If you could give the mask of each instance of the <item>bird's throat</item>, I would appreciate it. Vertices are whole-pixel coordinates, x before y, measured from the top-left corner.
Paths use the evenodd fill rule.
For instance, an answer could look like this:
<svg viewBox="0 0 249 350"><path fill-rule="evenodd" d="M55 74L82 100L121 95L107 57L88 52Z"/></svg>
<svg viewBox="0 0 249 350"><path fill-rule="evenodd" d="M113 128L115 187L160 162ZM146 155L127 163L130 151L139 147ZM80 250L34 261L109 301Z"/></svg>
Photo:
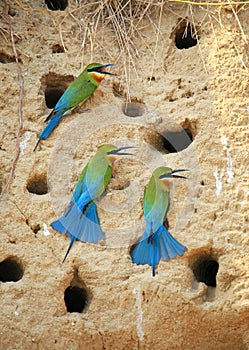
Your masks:
<svg viewBox="0 0 249 350"><path fill-rule="evenodd" d="M104 79L105 75L100 73L94 72L92 72L91 75L94 80L99 84L100 84L103 79Z"/></svg>
<svg viewBox="0 0 249 350"><path fill-rule="evenodd" d="M112 157L110 156L108 157L112 165L113 165L115 161L115 160L118 158L114 156Z"/></svg>
<svg viewBox="0 0 249 350"><path fill-rule="evenodd" d="M169 191L170 184L172 180L166 179L164 179L163 182L164 185L166 190Z"/></svg>

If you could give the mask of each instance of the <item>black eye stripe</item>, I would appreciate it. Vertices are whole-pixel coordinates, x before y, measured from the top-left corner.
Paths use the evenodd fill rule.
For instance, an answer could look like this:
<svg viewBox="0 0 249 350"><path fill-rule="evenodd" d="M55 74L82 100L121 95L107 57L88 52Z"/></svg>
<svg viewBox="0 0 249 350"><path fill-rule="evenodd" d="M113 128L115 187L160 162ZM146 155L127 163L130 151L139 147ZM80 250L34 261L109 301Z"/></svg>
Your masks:
<svg viewBox="0 0 249 350"><path fill-rule="evenodd" d="M103 67L97 67L99 68L95 68L87 69L88 72L93 72L102 73L102 72L98 70L102 68Z"/></svg>

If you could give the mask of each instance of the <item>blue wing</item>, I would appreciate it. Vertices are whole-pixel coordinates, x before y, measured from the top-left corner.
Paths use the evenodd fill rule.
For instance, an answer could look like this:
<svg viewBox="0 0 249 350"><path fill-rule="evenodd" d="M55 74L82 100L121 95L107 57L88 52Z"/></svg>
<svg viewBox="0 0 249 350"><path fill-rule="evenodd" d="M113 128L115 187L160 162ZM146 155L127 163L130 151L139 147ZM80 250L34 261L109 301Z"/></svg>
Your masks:
<svg viewBox="0 0 249 350"><path fill-rule="evenodd" d="M139 242L130 253L133 263L144 265L145 264L152 266L152 275L155 276L155 269L157 264L162 260L168 260L172 258L183 255L187 248L176 240L162 224L157 231L151 235L145 230L143 235Z"/></svg>
<svg viewBox="0 0 249 350"><path fill-rule="evenodd" d="M57 125L62 117L63 117L63 114L61 114L57 116L55 117L57 118L51 119L41 132L39 136L39 138L35 146L33 151L35 151L37 147L41 141L47 139L48 137Z"/></svg>
<svg viewBox="0 0 249 350"><path fill-rule="evenodd" d="M34 149L34 152L42 139L43 140L44 140L48 138L51 133L58 124L60 120L64 115L68 113L73 109L80 103L84 101L85 100L78 101L77 97L76 93L77 94L81 87L79 86L76 90L74 89L68 88L61 97L53 110L46 119L45 122L49 122L48 123L44 128L40 134L39 137L38 141Z"/></svg>
<svg viewBox="0 0 249 350"><path fill-rule="evenodd" d="M59 115L64 115L70 111L77 106L85 101L93 94L97 87L97 86L92 83L87 77L83 77L82 74L72 82L68 87L60 98L53 110L47 118L46 121L56 118Z"/></svg>
<svg viewBox="0 0 249 350"><path fill-rule="evenodd" d="M68 236L72 237L68 250L63 261L65 260L75 240L80 240L83 242L91 242L95 243L101 240L105 240L105 236L102 230L99 219L97 211L97 207L95 203L91 202L83 207L83 208L76 203L71 201L65 214L60 218L52 223L51 222L51 227L60 233L64 233Z"/></svg>
<svg viewBox="0 0 249 350"><path fill-rule="evenodd" d="M62 113L61 115L59 115L55 118L51 119L48 123L44 128L40 134L39 136L39 140L45 140L50 134L52 132L59 122L63 115Z"/></svg>

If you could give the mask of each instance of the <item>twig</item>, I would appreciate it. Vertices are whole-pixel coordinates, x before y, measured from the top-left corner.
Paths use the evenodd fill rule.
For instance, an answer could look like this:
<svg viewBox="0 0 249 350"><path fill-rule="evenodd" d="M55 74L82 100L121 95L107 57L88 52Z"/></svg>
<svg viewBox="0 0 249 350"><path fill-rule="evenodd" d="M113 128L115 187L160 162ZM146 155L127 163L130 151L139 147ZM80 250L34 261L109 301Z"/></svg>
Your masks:
<svg viewBox="0 0 249 350"><path fill-rule="evenodd" d="M195 33L194 33L197 39L198 50L199 50L202 63L206 73L208 73L207 67L206 66L204 57L202 53L202 50L200 44L198 35L197 30L197 26L196 28L194 17L193 10L191 5L189 5L189 8L190 12L193 25Z"/></svg>
<svg viewBox="0 0 249 350"><path fill-rule="evenodd" d="M176 2L189 4L193 5L210 6L226 6L233 5L248 4L249 6L249 0L241 1L234 1L216 2L210 2L200 1L182 0L168 0L168 2Z"/></svg>
<svg viewBox="0 0 249 350"><path fill-rule="evenodd" d="M232 10L234 15L239 27L243 37L245 44L248 45L248 41L244 31L242 27L241 23L236 12L232 6Z"/></svg>
<svg viewBox="0 0 249 350"><path fill-rule="evenodd" d="M16 131L16 153L12 163L9 175L6 183L3 187L0 195L0 199L2 198L4 194L7 190L12 180L16 165L20 155L20 135L23 125L22 106L24 90L24 83L21 68L19 63L17 51L15 45L13 30L12 24L8 14L9 7L8 4L8 0L6 0L5 3L6 15L8 19L12 48L15 57L17 68L19 81L20 89L18 107L19 123L18 128Z"/></svg>
<svg viewBox="0 0 249 350"><path fill-rule="evenodd" d="M154 73L155 63L157 51L158 47L160 31L162 18L163 7L163 3L161 3L162 6L160 7L160 11L158 24L158 28L156 32L156 40L154 52L153 57L151 70L150 79L150 83L152 78L152 77Z"/></svg>

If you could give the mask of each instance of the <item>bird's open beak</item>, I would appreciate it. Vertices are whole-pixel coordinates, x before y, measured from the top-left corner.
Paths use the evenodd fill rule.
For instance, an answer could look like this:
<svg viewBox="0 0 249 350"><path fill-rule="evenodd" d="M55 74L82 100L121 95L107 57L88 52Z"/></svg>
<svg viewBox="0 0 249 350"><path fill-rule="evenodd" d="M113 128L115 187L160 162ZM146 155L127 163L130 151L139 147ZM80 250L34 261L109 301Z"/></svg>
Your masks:
<svg viewBox="0 0 249 350"><path fill-rule="evenodd" d="M187 169L175 169L177 170L172 170L172 172L170 173L166 173L160 176L160 179L173 178L182 178L187 179L187 177L180 175L175 175L175 173L185 171L190 171Z"/></svg>
<svg viewBox="0 0 249 350"><path fill-rule="evenodd" d="M97 71L99 73L110 75L117 76L117 74L105 71L105 68L114 66L114 64L107 64L103 65L100 67L94 70Z"/></svg>
<svg viewBox="0 0 249 350"><path fill-rule="evenodd" d="M121 151L132 148L137 148L133 146L124 146L122 147L121 147L115 150L108 152L109 155L133 155L135 154L125 152L121 152L120 154L120 150Z"/></svg>

